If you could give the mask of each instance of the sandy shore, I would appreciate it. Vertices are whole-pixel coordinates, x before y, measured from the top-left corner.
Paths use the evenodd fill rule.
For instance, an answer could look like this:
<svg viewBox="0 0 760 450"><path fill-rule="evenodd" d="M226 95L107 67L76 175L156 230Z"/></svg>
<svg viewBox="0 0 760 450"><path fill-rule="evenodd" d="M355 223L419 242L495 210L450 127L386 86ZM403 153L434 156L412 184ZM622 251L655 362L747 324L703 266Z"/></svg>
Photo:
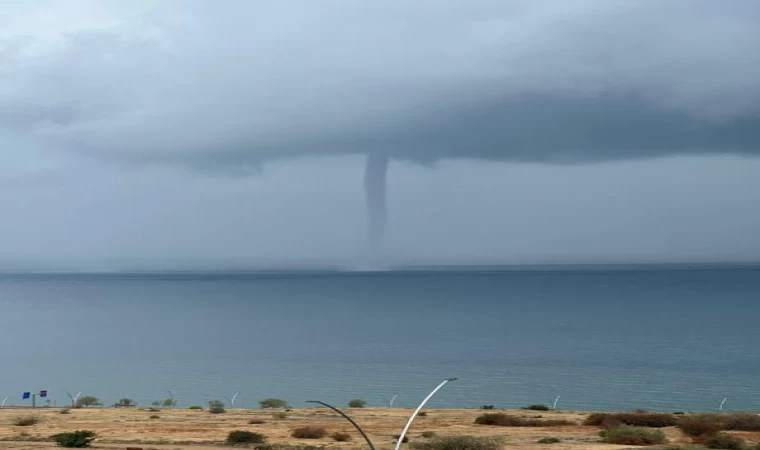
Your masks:
<svg viewBox="0 0 760 450"><path fill-rule="evenodd" d="M272 410L231 410L223 414L211 414L207 412L182 409L151 411L143 409L114 409L110 408L72 409L69 414L60 414L60 410L40 408L36 410L0 409L0 449L34 449L55 447L52 443L38 441L56 433L80 429L92 430L99 435L93 447L125 449L131 447L177 450L186 448L199 449L221 446L228 432L234 430L245 430L263 433L271 444L302 444L339 449L353 449L366 448L366 444L349 423L328 409L296 409L288 413L286 419L274 418ZM474 424L474 419L485 411L477 410L427 410L427 417L418 417L409 432L410 440L422 440L421 432L431 431L441 435L466 435L499 437L504 443L504 448L515 449L620 449L625 447L600 443L597 427L581 426L582 421L589 413L558 411L543 412L519 410L504 412L520 416L568 420L577 425L537 428L483 426ZM393 436L399 434L412 410L397 408L345 409L364 428L379 449L392 449L394 444ZM328 437L317 440L302 440L291 438L292 429L306 425L324 427L329 433L338 432L350 433L353 439L349 442L336 442ZM685 444L689 442L675 427L665 430L671 444ZM39 418L39 423L32 426L14 426L14 418L33 415ZM543 437L558 437L562 442L553 445L539 444L535 441ZM247 423L254 418L266 423L254 425ZM758 440L760 436L752 436L748 434L747 438Z"/></svg>

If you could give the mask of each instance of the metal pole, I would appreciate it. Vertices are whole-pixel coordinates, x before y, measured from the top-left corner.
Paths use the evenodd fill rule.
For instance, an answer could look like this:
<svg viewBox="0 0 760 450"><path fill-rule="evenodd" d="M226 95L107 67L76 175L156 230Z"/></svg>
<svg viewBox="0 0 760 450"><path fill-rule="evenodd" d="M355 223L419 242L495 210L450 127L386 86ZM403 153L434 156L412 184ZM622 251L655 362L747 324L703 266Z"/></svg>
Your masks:
<svg viewBox="0 0 760 450"><path fill-rule="evenodd" d="M395 447L395 450L399 450L405 436L412 423L417 416L419 412L434 394L449 382L457 380L457 378L448 378L441 383L432 391L428 395L420 404L412 414L398 439L398 441Z"/></svg>
<svg viewBox="0 0 760 450"><path fill-rule="evenodd" d="M389 401L387 398L383 397L389 405L389 408L392 408L393 403L398 396L398 394L395 394Z"/></svg>
<svg viewBox="0 0 760 450"><path fill-rule="evenodd" d="M36 398L37 394L32 394L32 407L35 408L36 408Z"/></svg>
<svg viewBox="0 0 760 450"><path fill-rule="evenodd" d="M369 446L371 450L375 450L375 448L369 437L367 435L361 428L358 424L342 411L330 405L320 401L307 401L307 403L315 403L320 404L331 409L339 414L349 421L358 431L363 437Z"/></svg>
<svg viewBox="0 0 760 450"><path fill-rule="evenodd" d="M81 395L81 392L77 393L75 396L65 389L63 389L66 394L70 397L71 401L72 407L75 407L75 404L78 399Z"/></svg>

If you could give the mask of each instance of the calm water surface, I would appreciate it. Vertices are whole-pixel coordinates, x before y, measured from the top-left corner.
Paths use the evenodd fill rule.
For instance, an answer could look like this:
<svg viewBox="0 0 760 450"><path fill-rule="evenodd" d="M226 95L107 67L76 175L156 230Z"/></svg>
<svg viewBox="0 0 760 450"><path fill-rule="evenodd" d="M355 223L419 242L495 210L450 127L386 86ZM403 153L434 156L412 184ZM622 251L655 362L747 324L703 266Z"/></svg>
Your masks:
<svg viewBox="0 0 760 450"><path fill-rule="evenodd" d="M560 395L559 408L571 409L713 410L727 396L726 409L760 409L760 266L736 267L658 267L537 269L429 270L377 272L316 272L181 274L0 275L0 400L9 395L8 404L23 404L21 392L48 389L58 405L67 402L63 389L97 396L109 404L126 395L144 404L165 397L170 389L183 407L240 392L239 405L252 408L261 397L281 397L300 407L310 398L342 404L357 396L375 405L398 393L397 406L413 406L444 377L460 377L431 401L431 407L477 407L486 403L508 408L548 402Z"/></svg>

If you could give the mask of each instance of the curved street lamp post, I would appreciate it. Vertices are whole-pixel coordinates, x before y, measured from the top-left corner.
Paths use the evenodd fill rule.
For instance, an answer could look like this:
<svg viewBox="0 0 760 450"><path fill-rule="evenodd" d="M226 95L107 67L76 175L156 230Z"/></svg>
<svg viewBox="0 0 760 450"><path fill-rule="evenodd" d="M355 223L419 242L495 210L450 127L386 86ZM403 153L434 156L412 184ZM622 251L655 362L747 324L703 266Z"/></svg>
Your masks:
<svg viewBox="0 0 760 450"><path fill-rule="evenodd" d="M369 446L371 450L376 450L373 444L368 436L361 428L357 423L342 411L326 403L319 401L307 401L307 403L316 403L324 406L331 409L339 414L351 423L363 437Z"/></svg>
<svg viewBox="0 0 760 450"><path fill-rule="evenodd" d="M420 411L433 395L445 385L450 382L457 380L457 378L448 378L442 382L434 389L428 395L420 404L413 413L406 424L401 434L398 438L398 441L395 447L395 450L399 450L402 443L406 434L412 423L417 416Z"/></svg>

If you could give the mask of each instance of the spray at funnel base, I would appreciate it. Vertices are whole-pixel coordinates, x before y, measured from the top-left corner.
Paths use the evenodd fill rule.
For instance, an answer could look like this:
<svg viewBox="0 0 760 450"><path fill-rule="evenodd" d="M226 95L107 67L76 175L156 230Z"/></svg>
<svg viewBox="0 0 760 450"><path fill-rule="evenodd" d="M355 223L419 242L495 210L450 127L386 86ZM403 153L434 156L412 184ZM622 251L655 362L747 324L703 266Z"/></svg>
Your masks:
<svg viewBox="0 0 760 450"><path fill-rule="evenodd" d="M382 256L384 243L385 227L387 219L386 196L386 186L387 182L386 178L389 161L389 156L381 154L371 153L368 155L364 181L367 205L368 221L368 235L369 255L371 259L376 260Z"/></svg>

